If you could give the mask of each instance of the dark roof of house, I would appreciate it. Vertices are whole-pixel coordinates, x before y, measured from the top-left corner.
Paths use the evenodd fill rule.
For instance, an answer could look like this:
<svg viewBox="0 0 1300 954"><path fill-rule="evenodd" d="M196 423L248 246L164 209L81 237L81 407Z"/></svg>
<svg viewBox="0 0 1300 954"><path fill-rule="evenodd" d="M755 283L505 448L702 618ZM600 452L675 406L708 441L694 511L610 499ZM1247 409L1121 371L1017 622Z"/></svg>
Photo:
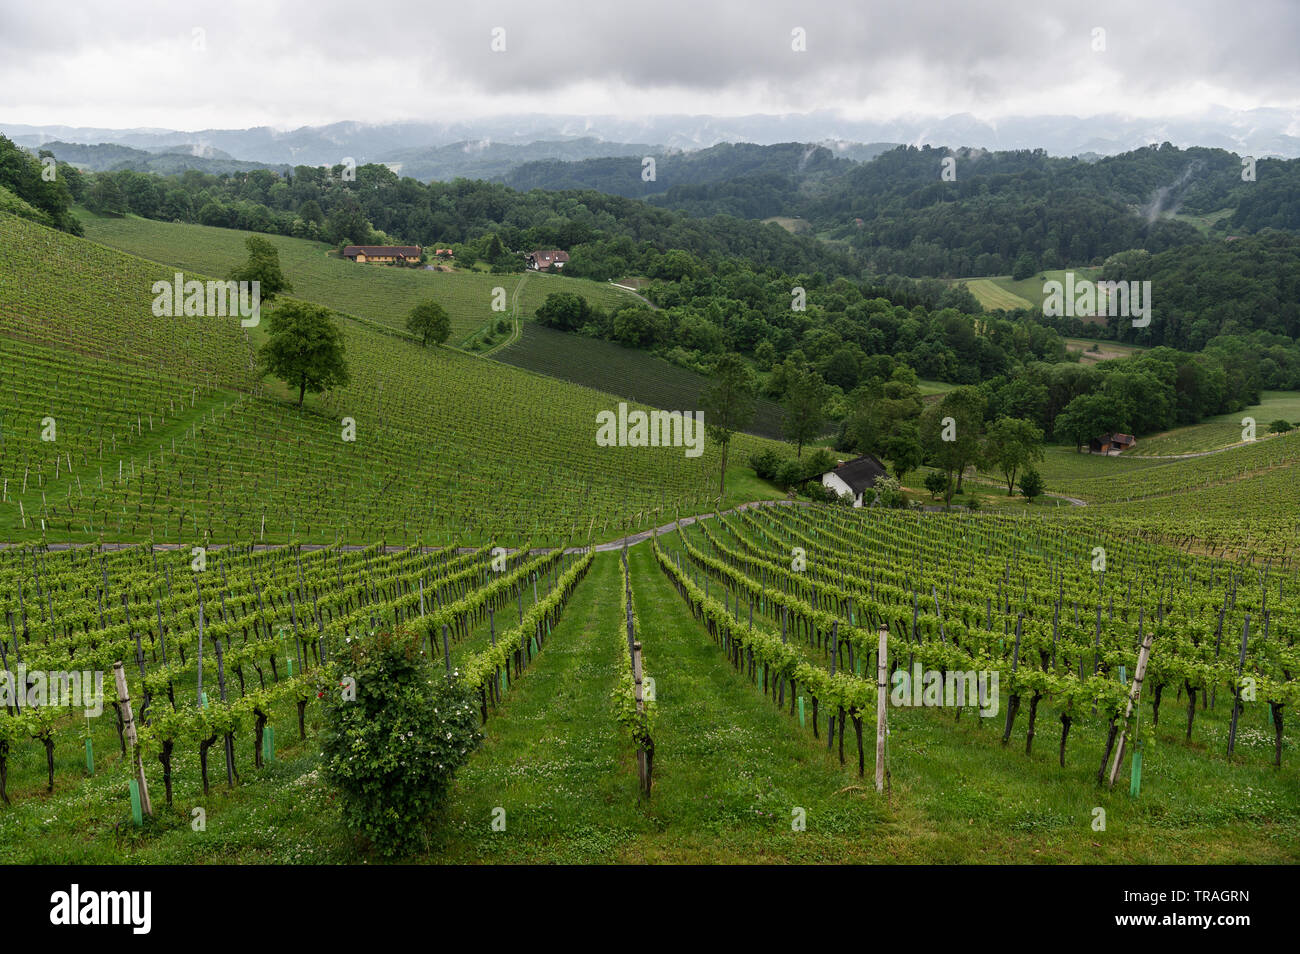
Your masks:
<svg viewBox="0 0 1300 954"><path fill-rule="evenodd" d="M567 262L571 259L568 252L561 250L536 250L529 254L534 259L540 264L544 263L547 265L557 262Z"/></svg>
<svg viewBox="0 0 1300 954"><path fill-rule="evenodd" d="M1095 444L1112 444L1126 446L1131 446L1136 443L1136 439L1131 435L1116 432L1112 434L1105 434L1091 439L1090 443Z"/></svg>
<svg viewBox="0 0 1300 954"><path fill-rule="evenodd" d="M420 246L346 246L343 252L344 257L353 257L359 254L364 254L368 256L391 256L418 257L420 253Z"/></svg>
<svg viewBox="0 0 1300 954"><path fill-rule="evenodd" d="M844 463L831 471L852 489L855 495L873 486L877 479L887 475L886 467L872 455L866 455Z"/></svg>

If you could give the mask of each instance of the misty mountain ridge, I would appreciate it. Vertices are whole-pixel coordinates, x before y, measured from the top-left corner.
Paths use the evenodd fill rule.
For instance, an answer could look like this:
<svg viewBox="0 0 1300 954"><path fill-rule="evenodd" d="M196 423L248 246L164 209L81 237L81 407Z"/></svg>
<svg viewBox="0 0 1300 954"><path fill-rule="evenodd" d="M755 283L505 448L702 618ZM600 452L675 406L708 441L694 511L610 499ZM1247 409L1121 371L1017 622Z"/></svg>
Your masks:
<svg viewBox="0 0 1300 954"><path fill-rule="evenodd" d="M215 149L237 160L276 164L334 165L349 157L358 162L410 162L414 152L476 142L523 147L539 142L566 143L590 139L611 145L656 144L659 149L697 150L725 142L748 142L764 145L787 142L935 145L954 143L997 150L1041 148L1053 156L1112 155L1164 141L1180 146L1209 146L1251 156L1300 157L1300 137L1293 134L1297 121L1293 111L1275 108L1233 110L1212 105L1198 118L1149 119L1107 115L1088 117L1040 115L986 120L967 114L875 120L848 119L828 110L797 114L728 117L669 115L640 118L530 114L487 117L475 120L370 123L350 121L291 129L264 127L186 131L152 128L117 129L53 125L33 126L0 122L0 130L21 146L39 146L53 139L73 143L116 143L140 149ZM556 150L553 154L528 157L534 159L596 158Z"/></svg>

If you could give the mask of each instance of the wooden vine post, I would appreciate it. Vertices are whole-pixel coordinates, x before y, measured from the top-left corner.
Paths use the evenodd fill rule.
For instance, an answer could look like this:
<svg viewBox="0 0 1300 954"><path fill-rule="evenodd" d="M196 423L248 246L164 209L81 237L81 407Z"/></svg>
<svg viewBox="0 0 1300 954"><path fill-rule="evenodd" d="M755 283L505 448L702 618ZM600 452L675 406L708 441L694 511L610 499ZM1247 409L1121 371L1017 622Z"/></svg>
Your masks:
<svg viewBox="0 0 1300 954"><path fill-rule="evenodd" d="M1149 659L1152 642L1155 634L1153 627L1146 635L1141 646L1133 681L1126 707L1124 720L1126 728L1120 734L1109 775L1108 786L1113 788L1124 756L1127 733L1127 724L1132 715L1134 708L1140 701L1141 687Z"/></svg>
<svg viewBox="0 0 1300 954"><path fill-rule="evenodd" d="M632 659L634 682L634 696L638 718L643 718L645 714L645 704L643 683L642 646L641 641L634 641L632 645ZM638 740L637 764L641 792L648 798L651 792L651 751L647 749L644 738Z"/></svg>
<svg viewBox="0 0 1300 954"><path fill-rule="evenodd" d="M1233 709L1231 719L1227 750L1227 755L1230 760L1233 755L1237 733L1238 719L1242 710L1241 699L1241 678L1247 653L1250 628L1250 614L1246 613L1244 620L1243 633L1239 659L1233 691Z"/></svg>
<svg viewBox="0 0 1300 954"><path fill-rule="evenodd" d="M876 790L883 793L885 780L885 756L887 725L887 648L888 628L882 624L879 630L877 694L877 715L875 781Z"/></svg>
<svg viewBox="0 0 1300 954"><path fill-rule="evenodd" d="M130 701L124 669L121 661L116 661L113 668L116 688L119 701L123 709L124 732L130 745L134 760L135 778L140 793L141 809L144 815L152 816L152 808L142 761L139 750L137 734Z"/></svg>

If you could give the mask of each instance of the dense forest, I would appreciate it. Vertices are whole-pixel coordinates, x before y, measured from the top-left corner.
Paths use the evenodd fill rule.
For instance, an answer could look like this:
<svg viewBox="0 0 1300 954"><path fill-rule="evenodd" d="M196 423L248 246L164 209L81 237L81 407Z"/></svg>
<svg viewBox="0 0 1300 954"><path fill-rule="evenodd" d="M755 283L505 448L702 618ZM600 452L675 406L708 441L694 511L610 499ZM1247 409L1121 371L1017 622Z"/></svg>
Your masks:
<svg viewBox="0 0 1300 954"><path fill-rule="evenodd" d="M860 164L837 158L828 150L795 143L776 146L733 146L702 150L697 159L661 160L657 183L641 183L637 161L630 159L535 163L516 169L506 180L523 188L585 188L646 197L649 203L698 215L728 214L756 218L787 216L804 218L825 237L843 242L862 253L864 266L875 274L951 277L1010 274L1019 259L1027 258L1030 270L1094 264L1117 252L1141 247L1153 253L1205 240L1190 221L1171 218L1176 212L1198 217L1226 211L1211 227L1220 234L1252 232L1267 228L1300 230L1300 160L1260 159L1254 166L1254 180L1243 179L1243 158L1217 148L1178 149L1167 143L1097 160L1051 157L1041 150L993 151L902 146ZM940 177L949 158L951 179Z"/></svg>
<svg viewBox="0 0 1300 954"><path fill-rule="evenodd" d="M432 246L454 246L494 234L512 251L554 246L571 251L570 273L603 280L643 272L655 256L674 248L705 258L739 257L765 267L856 277L859 269L853 256L812 239L792 235L778 226L724 216L698 219L633 200L597 192L517 192L502 184L459 179L449 183L424 183L398 176L384 165L364 165L354 169L298 166L284 176L267 169L218 177L193 170L165 177L129 170L67 177L72 196L96 213L121 214L294 236L337 244L383 244L390 241Z"/></svg>
<svg viewBox="0 0 1300 954"><path fill-rule="evenodd" d="M1126 321L1110 321L1107 326L1109 337L1138 344L1162 344L1194 351L1202 349L1213 337L1256 330L1295 338L1300 337L1300 235L1266 230L1258 235L1203 243L1153 254L1146 250L1135 250L1110 257L1102 271L1103 280L1128 281L1151 281L1153 309L1151 325L1139 328Z"/></svg>
<svg viewBox="0 0 1300 954"><path fill-rule="evenodd" d="M505 184L519 190L594 190L632 198L643 198L658 206L687 212L694 216L730 215L743 218L763 218L785 214L798 195L854 168L854 161L837 157L825 146L796 143L762 146L749 143L724 143L694 152L660 153L647 156L602 157L573 162L556 160L532 162L517 167L501 177ZM644 163L646 158L654 159L653 179Z"/></svg>

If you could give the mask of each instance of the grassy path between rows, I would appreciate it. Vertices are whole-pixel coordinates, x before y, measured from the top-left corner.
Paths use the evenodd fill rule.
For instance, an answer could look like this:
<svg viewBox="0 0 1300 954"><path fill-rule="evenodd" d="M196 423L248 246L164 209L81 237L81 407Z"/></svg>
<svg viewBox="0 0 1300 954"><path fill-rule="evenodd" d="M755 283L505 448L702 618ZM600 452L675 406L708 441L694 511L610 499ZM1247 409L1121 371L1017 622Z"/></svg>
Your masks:
<svg viewBox="0 0 1300 954"><path fill-rule="evenodd" d="M600 555L543 652L490 721L483 746L459 775L449 804L439 858L446 861L655 862L819 861L840 855L847 835L879 827L884 810L850 787L859 784L852 766L844 768L789 717L779 712L735 674L660 572L648 547L629 553L647 673L656 679L658 710L654 791L649 803L638 800L633 746L615 724L611 697L626 658L617 553ZM492 831L493 809L505 809L506 831ZM807 831L792 831L793 809L804 809Z"/></svg>

